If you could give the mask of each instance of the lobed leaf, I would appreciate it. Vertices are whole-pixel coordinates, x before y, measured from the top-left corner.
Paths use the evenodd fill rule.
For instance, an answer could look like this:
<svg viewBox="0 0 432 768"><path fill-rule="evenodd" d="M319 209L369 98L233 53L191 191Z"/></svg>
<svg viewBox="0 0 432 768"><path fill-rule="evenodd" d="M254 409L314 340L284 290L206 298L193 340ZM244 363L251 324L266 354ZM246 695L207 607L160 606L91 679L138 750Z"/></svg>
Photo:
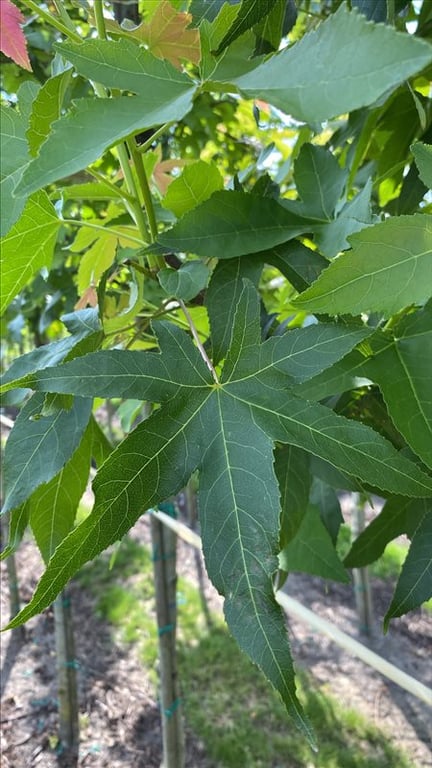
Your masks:
<svg viewBox="0 0 432 768"><path fill-rule="evenodd" d="M287 211L276 200L236 191L217 191L207 200L188 212L172 229L158 235L158 244L171 251L190 252L204 257L233 258L246 254L251 254L289 240L309 229L309 222Z"/></svg>
<svg viewBox="0 0 432 768"><path fill-rule="evenodd" d="M9 303L43 266L50 267L58 231L61 223L56 214L55 210L44 191L40 191L31 196L26 203L20 218L9 231L2 243L2 281L1 290L0 313L4 312Z"/></svg>
<svg viewBox="0 0 432 768"><path fill-rule="evenodd" d="M432 236L432 216L423 214L388 219L348 237L353 249L342 255L323 271L317 281L294 301L296 307L318 313L341 314L358 314L364 312L379 311L388 316L397 312L412 303L422 303L431 296L432 288L431 276Z"/></svg>
<svg viewBox="0 0 432 768"><path fill-rule="evenodd" d="M432 521L431 506L425 515L414 533L409 551L398 580L391 604L384 619L384 629L387 630L390 620L418 607L432 597Z"/></svg>
<svg viewBox="0 0 432 768"><path fill-rule="evenodd" d="M397 31L389 26L373 24L355 11L349 11L343 3L337 11L319 25L318 29L304 35L301 40L265 62L251 72L239 77L232 81L247 98L263 99L297 119L313 124L374 103L380 96L432 62L430 47L425 41Z"/></svg>
<svg viewBox="0 0 432 768"><path fill-rule="evenodd" d="M34 490L44 483L49 482L62 468L77 448L90 418L92 402L78 397L69 410L56 410L48 416L41 416L44 404L44 396L37 392L23 407L16 420L7 442L4 457L4 485L5 497L3 513L18 507L30 497Z"/></svg>

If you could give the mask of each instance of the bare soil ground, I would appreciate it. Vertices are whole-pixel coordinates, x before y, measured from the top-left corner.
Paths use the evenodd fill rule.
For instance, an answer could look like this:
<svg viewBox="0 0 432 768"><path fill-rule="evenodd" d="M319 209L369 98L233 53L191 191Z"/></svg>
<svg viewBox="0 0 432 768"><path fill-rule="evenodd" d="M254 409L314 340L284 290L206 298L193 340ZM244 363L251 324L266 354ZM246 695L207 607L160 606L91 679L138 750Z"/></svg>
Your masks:
<svg viewBox="0 0 432 768"><path fill-rule="evenodd" d="M76 582L72 587L76 636L81 722L79 768L159 768L161 756L161 736L158 706L153 688L139 662L133 645L124 645L110 627L95 614L94 599ZM2 635L2 768L55 768L66 765L65 759L54 750L57 726L53 613L49 610L26 625L24 643L12 634ZM428 707L295 618L289 619L294 659L314 676L318 684L348 707L359 709L372 722L387 732L395 744L406 751L417 768L432 768L432 713ZM383 637L378 629L374 638L366 639L358 634L352 586L324 585L322 580L295 574L289 581L289 593L345 631L366 643L378 653L427 685L432 686L432 619L429 613L418 611L393 623L388 635ZM19 550L18 567L22 600L28 601L42 569L34 546L27 541ZM196 735L187 731L187 768L216 768L206 755L204 746ZM179 572L196 584L198 578L195 553L187 544L179 543ZM384 614L391 595L391 587L383 580L373 584L377 625ZM141 542L149 542L148 524L143 518L130 533ZM2 623L8 618L8 585L3 564ZM206 580L204 591L212 609L220 609L221 600Z"/></svg>

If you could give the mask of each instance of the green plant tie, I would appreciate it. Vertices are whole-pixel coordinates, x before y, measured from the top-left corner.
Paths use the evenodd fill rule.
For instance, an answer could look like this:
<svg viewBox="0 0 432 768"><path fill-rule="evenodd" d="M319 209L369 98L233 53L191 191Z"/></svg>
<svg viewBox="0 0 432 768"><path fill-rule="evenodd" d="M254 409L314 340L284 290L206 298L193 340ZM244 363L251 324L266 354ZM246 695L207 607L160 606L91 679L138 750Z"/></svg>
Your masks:
<svg viewBox="0 0 432 768"><path fill-rule="evenodd" d="M176 557L176 551L174 550L171 551L166 554L162 555L160 555L158 546L157 547L153 549L152 560L154 562L164 561L172 559Z"/></svg>
<svg viewBox="0 0 432 768"><path fill-rule="evenodd" d="M158 635L161 636L166 633L171 632L174 630L175 626L174 624L168 624L163 626L158 629Z"/></svg>
<svg viewBox="0 0 432 768"><path fill-rule="evenodd" d="M78 660L74 659L75 660L72 660L64 662L63 666L67 668L78 669L79 669L80 665Z"/></svg>
<svg viewBox="0 0 432 768"><path fill-rule="evenodd" d="M181 698L177 698L172 704L169 708L164 709L164 713L167 718L168 718L172 717L175 712L180 705L181 701Z"/></svg>

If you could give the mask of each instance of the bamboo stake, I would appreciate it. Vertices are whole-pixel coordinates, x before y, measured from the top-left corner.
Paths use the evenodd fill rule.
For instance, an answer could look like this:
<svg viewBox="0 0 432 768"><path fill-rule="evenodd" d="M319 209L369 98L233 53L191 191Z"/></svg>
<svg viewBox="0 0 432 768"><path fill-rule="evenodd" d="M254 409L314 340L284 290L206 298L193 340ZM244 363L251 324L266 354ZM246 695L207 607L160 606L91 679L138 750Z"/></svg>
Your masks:
<svg viewBox="0 0 432 768"><path fill-rule="evenodd" d="M62 755L66 753L71 766L77 766L79 746L79 719L75 653L70 600L65 590L56 599L53 603L55 636L57 675L60 749Z"/></svg>
<svg viewBox="0 0 432 768"><path fill-rule="evenodd" d="M318 616L299 602L281 591L276 591L276 599L286 613L291 613L307 623L315 629L331 638L335 643L346 650L352 655L356 656L369 666L373 668L419 699L432 706L432 690L378 655L365 646L348 635L326 620ZM182 523L174 520L164 513L153 511L152 518L157 517L160 522L174 530L180 538L195 547L201 549L201 539L197 534L191 531Z"/></svg>
<svg viewBox="0 0 432 768"><path fill-rule="evenodd" d="M181 705L177 672L176 645L176 535L173 530L163 525L156 515L151 515L151 527L156 599L156 606L159 642L160 688L161 713L163 744L163 768L184 768L184 740Z"/></svg>

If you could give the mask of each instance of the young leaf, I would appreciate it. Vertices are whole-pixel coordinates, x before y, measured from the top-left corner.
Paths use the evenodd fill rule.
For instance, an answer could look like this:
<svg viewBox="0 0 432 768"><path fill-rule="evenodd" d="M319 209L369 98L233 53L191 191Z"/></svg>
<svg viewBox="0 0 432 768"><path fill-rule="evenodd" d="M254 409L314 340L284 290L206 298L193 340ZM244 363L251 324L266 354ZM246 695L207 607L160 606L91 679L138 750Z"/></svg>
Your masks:
<svg viewBox="0 0 432 768"><path fill-rule="evenodd" d="M182 60L186 60L198 65L201 57L200 37L198 29L187 29L192 20L190 13L178 12L168 0L161 0L149 22L142 24L132 32L131 36L146 44L153 55L159 58L168 60L180 70Z"/></svg>
<svg viewBox="0 0 432 768"><path fill-rule="evenodd" d="M181 175L171 183L165 196L162 202L163 207L172 211L176 217L180 217L210 197L216 191L223 189L224 184L223 179L216 165L212 165L200 160L195 163L186 166Z"/></svg>
<svg viewBox="0 0 432 768"><path fill-rule="evenodd" d="M432 56L429 45L424 41L409 35L395 31L393 27L373 24L354 11L350 12L343 3L337 11L321 24L316 31L309 32L298 42L262 64L251 72L232 81L247 98L263 99L297 119L312 124L373 103L384 93L432 62Z"/></svg>
<svg viewBox="0 0 432 768"><path fill-rule="evenodd" d="M326 148L307 143L302 146L295 164L294 175L298 193L301 200L297 201L288 201L291 210L301 216L322 221L328 221L332 220L337 205L344 189L347 178L347 171L341 168L335 156Z"/></svg>
<svg viewBox="0 0 432 768"><path fill-rule="evenodd" d="M387 630L390 620L418 607L432 597L432 520L431 507L426 513L415 532L395 590L391 604L384 619L384 630Z"/></svg>
<svg viewBox="0 0 432 768"><path fill-rule="evenodd" d="M20 66L28 70L32 70L27 50L27 42L21 27L25 20L21 12L11 0L2 0L0 7L0 17L1 33L0 50Z"/></svg>
<svg viewBox="0 0 432 768"><path fill-rule="evenodd" d="M91 411L92 400L76 398L70 410L57 410L49 416L41 416L45 397L37 392L25 405L17 418L6 445L4 460L4 482L5 498L3 513L13 509L26 501L37 487L53 478L65 464L78 446L88 423Z"/></svg>
<svg viewBox="0 0 432 768"><path fill-rule="evenodd" d="M236 17L231 27L224 36L219 44L215 55L219 56L225 48L226 48L235 40L245 32L250 29L256 24L265 16L269 14L278 0L242 0L241 4Z"/></svg>
<svg viewBox="0 0 432 768"><path fill-rule="evenodd" d="M70 68L63 72L47 80L40 89L33 103L27 135L30 153L33 157L36 156L41 145L45 140L50 132L52 123L60 117L65 93L70 81L72 74L72 69Z"/></svg>
<svg viewBox="0 0 432 768"><path fill-rule="evenodd" d="M61 223L57 216L54 208L45 192L40 190L28 200L19 219L2 241L2 279L0 313L3 313L9 303L31 279L39 269L45 266L50 266L56 241L58 229Z"/></svg>
<svg viewBox="0 0 432 768"><path fill-rule="evenodd" d="M308 230L310 226L308 221L293 214L286 210L276 200L236 191L220 191L214 193L210 198L189 212L171 229L158 235L158 243L166 249L193 253L205 257L232 258L262 250L287 241Z"/></svg>
<svg viewBox="0 0 432 768"><path fill-rule="evenodd" d="M342 582L349 582L349 577L336 552L329 534L321 519L319 511L315 506L309 505L295 536L282 550L279 556L280 567L286 572L299 571Z"/></svg>
<svg viewBox="0 0 432 768"><path fill-rule="evenodd" d="M318 313L341 314L349 313L353 315L370 311L379 311L388 316L399 311L411 303L422 303L431 296L432 216L424 214L417 214L413 216L402 216L386 220L349 237L353 249L341 256L322 272L317 281L294 301L296 307Z"/></svg>
<svg viewBox="0 0 432 768"><path fill-rule="evenodd" d="M187 302L196 296L206 287L210 273L208 267L202 262L197 260L184 263L178 270L168 269L163 269L158 272L158 279L160 284L167 294Z"/></svg>

